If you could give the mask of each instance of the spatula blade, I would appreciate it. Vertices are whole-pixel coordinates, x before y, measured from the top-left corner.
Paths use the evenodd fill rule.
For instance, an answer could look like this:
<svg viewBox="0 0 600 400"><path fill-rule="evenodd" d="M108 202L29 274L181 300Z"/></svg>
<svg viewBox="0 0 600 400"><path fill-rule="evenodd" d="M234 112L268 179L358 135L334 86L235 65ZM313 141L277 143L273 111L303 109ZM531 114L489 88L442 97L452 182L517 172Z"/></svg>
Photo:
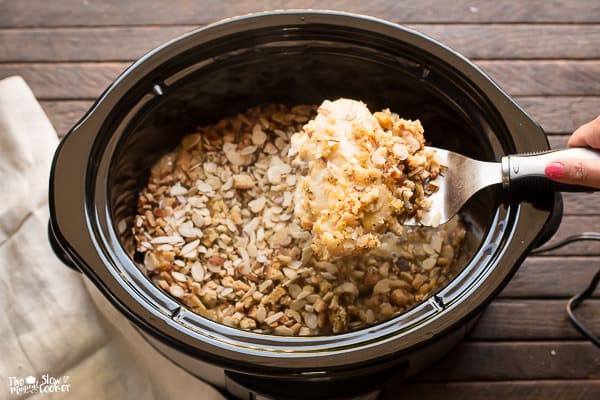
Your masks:
<svg viewBox="0 0 600 400"><path fill-rule="evenodd" d="M435 227L448 221L459 212L463 205L477 192L485 187L502 182L502 171L500 162L488 162L475 160L457 153L433 147L427 147L436 151L436 158L440 164L446 167L445 171L432 181L439 189L427 198L431 202L431 206L419 221L414 217L405 221L403 225L414 226L430 226Z"/></svg>

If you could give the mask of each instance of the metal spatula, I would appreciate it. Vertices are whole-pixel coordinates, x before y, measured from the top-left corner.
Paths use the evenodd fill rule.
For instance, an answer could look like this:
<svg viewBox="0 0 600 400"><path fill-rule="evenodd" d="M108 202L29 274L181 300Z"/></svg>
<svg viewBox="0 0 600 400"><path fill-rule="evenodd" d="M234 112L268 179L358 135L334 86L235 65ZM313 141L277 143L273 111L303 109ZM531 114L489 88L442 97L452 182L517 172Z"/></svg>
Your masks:
<svg viewBox="0 0 600 400"><path fill-rule="evenodd" d="M514 189L534 191L539 190L568 191L576 192L587 191L597 191L598 189L580 186L563 184L547 179L544 174L544 169L549 162L560 159L600 159L600 151L587 148L574 148L519 155L509 155L502 157L501 162L488 162L475 160L457 153L438 148L430 147L436 151L437 157L443 165L447 166L447 170L434 181L440 188L428 198L431 202L431 209L418 221L414 218L404 221L405 225L437 226L446 222L459 212L461 208L475 193L488 186L501 184L504 189L509 191Z"/></svg>

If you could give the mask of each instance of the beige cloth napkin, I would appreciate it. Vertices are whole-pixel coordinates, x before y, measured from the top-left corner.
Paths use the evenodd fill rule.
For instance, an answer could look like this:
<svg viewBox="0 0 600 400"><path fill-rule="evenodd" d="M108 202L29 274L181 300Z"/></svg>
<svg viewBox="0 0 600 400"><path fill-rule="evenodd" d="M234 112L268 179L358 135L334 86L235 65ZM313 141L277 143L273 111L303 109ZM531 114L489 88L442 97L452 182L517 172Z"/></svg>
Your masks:
<svg viewBox="0 0 600 400"><path fill-rule="evenodd" d="M51 160L58 141L56 133L25 82L19 76L0 80L0 308L0 399L22 398L35 399L109 399L190 400L223 398L216 390L175 366L157 352L127 323L114 330L96 310L83 284L82 275L67 268L57 259L49 246L46 233L49 215L47 202L48 182ZM55 393L22 393L37 388L54 388Z"/></svg>

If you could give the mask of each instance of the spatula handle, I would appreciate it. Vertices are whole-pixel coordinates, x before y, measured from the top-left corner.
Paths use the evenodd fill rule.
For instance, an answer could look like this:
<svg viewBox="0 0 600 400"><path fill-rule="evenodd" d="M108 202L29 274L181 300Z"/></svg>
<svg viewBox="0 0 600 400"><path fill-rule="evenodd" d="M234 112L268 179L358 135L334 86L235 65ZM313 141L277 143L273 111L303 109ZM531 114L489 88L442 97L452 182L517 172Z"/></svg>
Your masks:
<svg viewBox="0 0 600 400"><path fill-rule="evenodd" d="M577 192L590 192L600 190L584 186L560 183L549 179L545 176L544 171L547 164L553 161L561 159L600 159L600 151L588 148L571 148L569 149L555 150L532 153L509 155L502 158L502 184L504 188L512 190L519 189L530 191L554 191Z"/></svg>

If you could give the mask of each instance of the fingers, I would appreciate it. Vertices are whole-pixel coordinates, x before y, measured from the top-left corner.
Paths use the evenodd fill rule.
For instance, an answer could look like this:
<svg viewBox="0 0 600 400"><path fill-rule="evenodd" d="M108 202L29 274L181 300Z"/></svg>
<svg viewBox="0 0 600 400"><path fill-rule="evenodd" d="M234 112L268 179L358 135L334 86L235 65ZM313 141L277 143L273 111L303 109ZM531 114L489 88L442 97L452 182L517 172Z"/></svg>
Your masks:
<svg viewBox="0 0 600 400"><path fill-rule="evenodd" d="M600 160L594 159L566 159L564 160L557 160L546 165L544 173L550 179L559 182L569 184L585 186L600 189ZM588 147L596 149L600 149L600 116L580 127L570 136L568 143L568 147Z"/></svg>
<svg viewBox="0 0 600 400"><path fill-rule="evenodd" d="M545 167L545 175L550 179L563 183L586 186L600 189L600 160L594 159L567 159L565 160L557 160L550 163Z"/></svg>
<svg viewBox="0 0 600 400"><path fill-rule="evenodd" d="M576 130L571 136L568 141L568 147L589 147L593 148L600 149L600 116L595 119L583 125Z"/></svg>

